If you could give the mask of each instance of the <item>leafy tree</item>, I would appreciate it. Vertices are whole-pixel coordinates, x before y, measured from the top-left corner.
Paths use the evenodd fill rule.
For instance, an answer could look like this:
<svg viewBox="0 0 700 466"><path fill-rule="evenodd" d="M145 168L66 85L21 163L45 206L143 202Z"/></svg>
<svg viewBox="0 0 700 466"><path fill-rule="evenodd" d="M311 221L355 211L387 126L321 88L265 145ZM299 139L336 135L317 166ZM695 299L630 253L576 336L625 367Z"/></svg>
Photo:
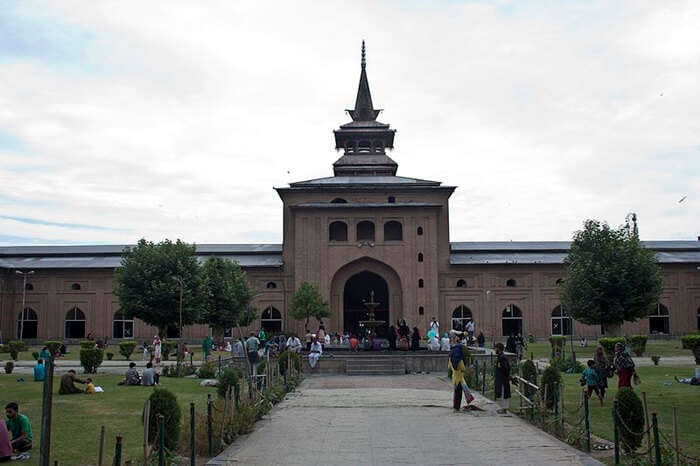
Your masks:
<svg viewBox="0 0 700 466"><path fill-rule="evenodd" d="M294 319L299 320L306 319L305 326L308 327L309 319L313 317L320 321L322 318L330 316L328 303L324 301L318 290L310 282L302 282L292 299L290 307L290 314Z"/></svg>
<svg viewBox="0 0 700 466"><path fill-rule="evenodd" d="M560 286L560 294L563 305L574 319L589 325L603 325L607 333L613 335L619 332L619 326L626 321L633 321L648 316L658 302L662 287L660 269L654 253L643 246L628 224L617 229L611 229L607 224L592 220L586 220L583 230L577 231L565 262L568 270L568 277Z"/></svg>
<svg viewBox="0 0 700 466"><path fill-rule="evenodd" d="M246 274L237 263L216 257L212 257L206 261L203 267L204 284L206 293L206 303L200 318L202 323L208 323L214 327L214 341L221 341L225 329L240 325L247 326L255 317L255 311L251 309L251 304L254 294L248 285Z"/></svg>
<svg viewBox="0 0 700 466"><path fill-rule="evenodd" d="M121 266L115 270L116 285L115 293L118 297L121 309L128 318L138 318L150 325L157 327L160 335L165 336L168 327L178 327L180 316L180 279L183 286L183 297L182 320L183 325L189 325L197 322L204 299L203 282L198 262L195 253L195 246L179 241L174 243L167 239L157 244L141 239L134 248L125 248L122 255Z"/></svg>

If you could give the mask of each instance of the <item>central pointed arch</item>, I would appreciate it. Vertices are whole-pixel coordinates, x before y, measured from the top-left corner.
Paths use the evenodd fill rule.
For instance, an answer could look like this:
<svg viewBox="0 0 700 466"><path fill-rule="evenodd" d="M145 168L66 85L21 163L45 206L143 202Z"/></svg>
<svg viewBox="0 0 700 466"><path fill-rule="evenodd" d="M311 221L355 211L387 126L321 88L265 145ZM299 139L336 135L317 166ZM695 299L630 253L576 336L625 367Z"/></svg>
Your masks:
<svg viewBox="0 0 700 466"><path fill-rule="evenodd" d="M364 257L348 263L338 269L333 276L331 283L331 307L333 327L336 331L353 330L344 328L345 322L344 316L346 299L345 300L346 284L354 277L376 277L377 281L386 283L386 313L384 314L389 325L398 319L402 310L402 286L400 278L396 271L390 265L372 258Z"/></svg>

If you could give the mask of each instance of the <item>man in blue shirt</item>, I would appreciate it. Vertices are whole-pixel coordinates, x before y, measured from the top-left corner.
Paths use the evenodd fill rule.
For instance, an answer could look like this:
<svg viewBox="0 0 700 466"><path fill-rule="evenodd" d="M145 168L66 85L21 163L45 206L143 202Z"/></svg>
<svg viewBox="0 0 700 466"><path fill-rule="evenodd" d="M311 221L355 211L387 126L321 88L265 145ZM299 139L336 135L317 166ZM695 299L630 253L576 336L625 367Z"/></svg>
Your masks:
<svg viewBox="0 0 700 466"><path fill-rule="evenodd" d="M44 381L45 377L45 370L46 370L43 359L38 359L37 363L34 368L34 380L37 381Z"/></svg>

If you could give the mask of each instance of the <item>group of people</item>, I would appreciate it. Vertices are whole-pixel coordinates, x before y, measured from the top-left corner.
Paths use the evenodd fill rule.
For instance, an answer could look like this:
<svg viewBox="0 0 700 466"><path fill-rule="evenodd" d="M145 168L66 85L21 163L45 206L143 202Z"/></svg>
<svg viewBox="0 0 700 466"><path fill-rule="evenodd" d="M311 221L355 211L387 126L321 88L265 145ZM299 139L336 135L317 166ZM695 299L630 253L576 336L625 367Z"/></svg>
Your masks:
<svg viewBox="0 0 700 466"><path fill-rule="evenodd" d="M635 364L629 352L629 350L623 343L619 342L614 345L614 354L612 362L609 361L602 347L598 346L594 354L593 359L587 361L587 366L583 373L580 381L582 386L585 386L586 396L590 398L595 393L600 400L601 406L604 402L605 396L608 385L607 379L617 375L618 377L618 388L628 387L632 387L632 382L635 378L636 372Z"/></svg>

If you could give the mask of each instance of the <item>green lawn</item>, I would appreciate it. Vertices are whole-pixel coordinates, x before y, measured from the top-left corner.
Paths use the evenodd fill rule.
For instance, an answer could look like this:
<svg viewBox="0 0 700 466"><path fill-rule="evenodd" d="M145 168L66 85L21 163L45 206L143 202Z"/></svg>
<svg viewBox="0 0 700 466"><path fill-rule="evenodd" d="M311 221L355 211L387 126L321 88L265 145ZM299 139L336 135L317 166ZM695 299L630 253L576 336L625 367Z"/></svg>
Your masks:
<svg viewBox="0 0 700 466"><path fill-rule="evenodd" d="M93 395L58 395L58 377L56 378L53 402L52 449L52 460L58 460L61 465L97 465L100 425L106 425L106 464L111 464L114 451L115 437L119 434L123 436L123 460L142 458L142 432L141 415L144 403L151 392L152 388L117 386L121 376L96 374L93 378L96 384L103 387L106 392ZM0 402L3 406L12 400L19 403L21 412L28 416L32 425L34 442L30 460L22 464L38 466L41 424L41 400L43 384L31 381L31 376L1 374L0 379ZM198 379L184 378L161 378L161 386L175 392L183 409L183 422L189 418L189 402L195 402L198 412L205 412L207 393L215 394L215 388L200 388ZM18 377L23 377L26 382L17 382Z"/></svg>
<svg viewBox="0 0 700 466"><path fill-rule="evenodd" d="M684 356L691 357L693 352L681 348L681 342L679 338L672 340L648 340L644 357L649 357L653 355L661 356L661 360L663 364L663 357L674 356ZM535 359L542 358L550 359L551 354L551 347L549 341L538 341L534 343L529 343L525 353L528 358L532 352ZM588 341L588 347L584 348L580 346L579 340L574 339L574 349L577 354L577 359L587 359L591 358L597 346L597 340ZM567 340L566 353L570 355L571 345Z"/></svg>
<svg viewBox="0 0 700 466"><path fill-rule="evenodd" d="M79 353L80 349L79 345L69 345L67 347L68 353L61 359L74 360L79 360ZM19 356L19 360L33 360L32 352L39 352L43 346L32 346L26 351L21 352ZM187 345L194 353L193 361L201 361L203 358L203 353L200 345ZM119 353L119 348L118 344L112 344L105 351L114 353L114 360L125 360ZM137 350L132 355L131 359L135 361L140 361L142 358L142 350L141 352L137 346ZM230 353L226 352L212 352L210 358L217 359L220 354L223 357L230 357ZM9 353L0 353L0 361L9 360L10 356ZM173 356L171 360L175 359Z"/></svg>

